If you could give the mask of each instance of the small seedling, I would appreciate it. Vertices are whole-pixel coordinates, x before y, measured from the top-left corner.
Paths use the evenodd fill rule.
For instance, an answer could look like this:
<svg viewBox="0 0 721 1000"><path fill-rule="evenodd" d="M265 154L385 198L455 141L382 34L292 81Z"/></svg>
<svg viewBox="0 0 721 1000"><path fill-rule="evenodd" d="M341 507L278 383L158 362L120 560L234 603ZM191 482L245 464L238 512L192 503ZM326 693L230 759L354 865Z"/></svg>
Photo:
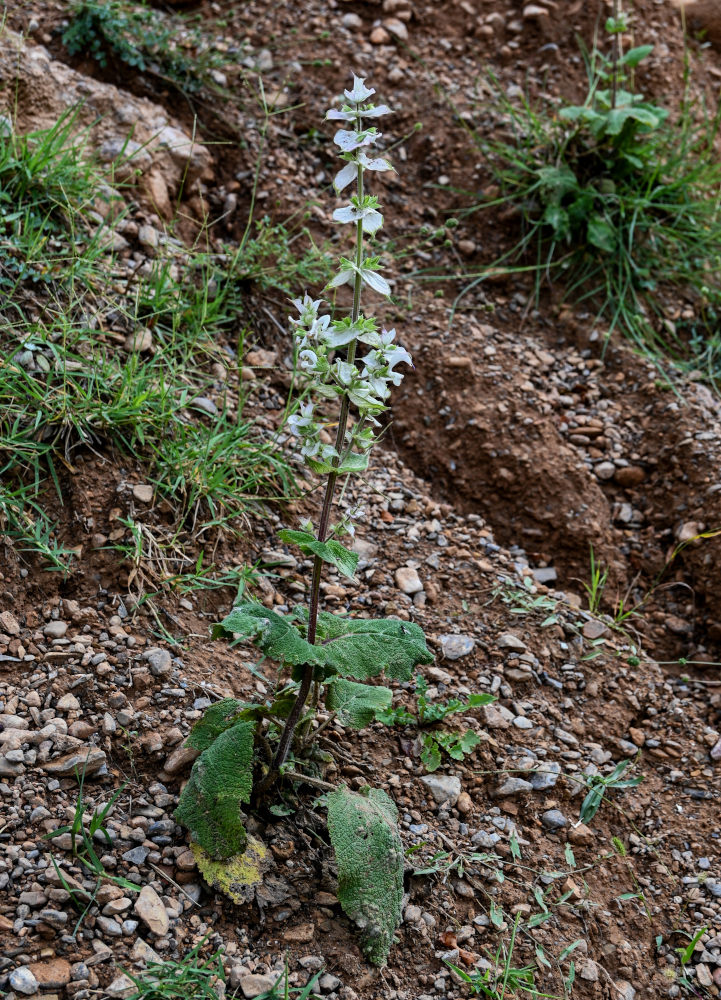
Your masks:
<svg viewBox="0 0 721 1000"><path fill-rule="evenodd" d="M587 593L589 605L589 611L593 614L597 614L600 610L603 594L608 576L608 568L603 569L596 561L593 546L590 546L590 583L584 583L584 587Z"/></svg>
<svg viewBox="0 0 721 1000"><path fill-rule="evenodd" d="M549 998L549 1000L560 1000L560 998L539 991L535 985L536 965L528 965L517 967L513 964L513 954L521 918L517 916L514 922L508 947L501 943L495 953L489 954L488 968L468 972L451 963L447 963L458 977L467 984L471 991L471 995L484 997L488 1000L512 1000L512 998L529 997Z"/></svg>
<svg viewBox="0 0 721 1000"><path fill-rule="evenodd" d="M464 701L454 698L444 703L432 701L427 698L428 682L420 674L415 678L416 714L403 707L390 708L377 714L378 720L388 725L414 726L423 728L445 720L449 715L486 705L496 700L494 696L488 693L472 694ZM421 747L421 761L429 772L437 770L442 761L442 750L453 759L462 761L466 755L470 754L480 741L478 735L471 730L459 732L434 731L420 733Z"/></svg>
<svg viewBox="0 0 721 1000"><path fill-rule="evenodd" d="M112 842L104 822L126 786L124 785L115 792L101 810L94 809L86 828L83 818L86 813L83 791L87 761L82 773L75 772L79 787L72 823L44 834L43 840L52 840L66 833L70 833L72 854L96 881L94 890L87 894L87 898L81 898L66 879L55 858L50 858L61 883L81 912L72 935L76 935L84 918L94 903L97 892L103 882L109 882L127 891L140 892L142 887L120 876L109 874L105 869L96 851L94 842L99 834L110 846Z"/></svg>
<svg viewBox="0 0 721 1000"><path fill-rule="evenodd" d="M581 823L587 823L595 816L603 801L607 791L636 787L643 781L643 775L631 778L622 778L624 773L631 764L631 760L623 760L617 764L611 774L605 776L597 774L584 776L589 790L582 803L579 816Z"/></svg>

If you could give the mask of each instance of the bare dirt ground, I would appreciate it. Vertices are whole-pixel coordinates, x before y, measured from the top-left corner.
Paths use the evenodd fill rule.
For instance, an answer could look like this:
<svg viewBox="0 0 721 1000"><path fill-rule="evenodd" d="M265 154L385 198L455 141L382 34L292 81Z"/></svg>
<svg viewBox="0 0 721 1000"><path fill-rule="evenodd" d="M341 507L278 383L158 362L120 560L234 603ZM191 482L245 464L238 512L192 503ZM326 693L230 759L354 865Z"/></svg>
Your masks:
<svg viewBox="0 0 721 1000"><path fill-rule="evenodd" d="M208 638L209 626L230 608L231 591L177 596L162 589L149 606L137 598L158 584L106 548L128 515L155 529L170 517L162 502L140 500L147 471L104 447L78 452L61 472L63 503L55 513L67 540L83 547L72 574L61 580L0 539L0 787L4 860L0 860L2 959L7 995L127 996L149 958L180 959L200 940L207 955L222 946L228 981L216 995L259 996L287 965L293 987L326 970L316 990L328 998L409 1000L472 995L447 962L472 970L494 967L518 920L512 966L534 966L536 988L551 995L622 1000L721 993L721 882L718 809L721 611L718 583L719 539L696 537L721 526L720 409L717 394L699 378L674 388L615 334L607 346L592 313L549 292L536 309L522 278L482 283L453 309L461 271L474 275L504 247L510 222L499 213L462 215L490 181L468 128L500 129L484 80L491 69L502 87L580 98L586 80L576 36L589 40L607 9L601 2L528 4L424 1L190 4L207 28L246 46L261 64L265 90L281 109L261 143L257 104L181 96L152 74L66 54L59 37L67 5L34 0L8 4L7 26L73 72L158 108L208 151L184 187L179 166L161 162L134 191L127 254L144 251L135 236L145 224L162 228L180 205L178 233L190 246L206 216L234 206L207 239L239 239L247 220L252 173L260 155L259 210L281 219L312 201L310 227L320 240L330 236L332 158L322 115L356 71L397 111L387 129L399 175L377 182L388 234L410 252L394 264L394 304L377 308L414 356L415 367L394 399L392 421L366 481L355 490L367 507L357 584L328 578L326 604L359 615L397 615L423 626L437 659L425 674L437 699L490 690L499 701L461 719L482 741L462 763L448 759L427 783L415 732L376 724L363 734L330 726L327 741L339 779L384 787L398 804L408 860L404 920L386 970L368 967L337 901L330 857L309 798L294 816L258 815L253 822L273 853L274 869L253 903L238 909L203 883L173 811L192 758L181 744L210 698L266 693L276 681L272 668ZM94 883L61 841L42 836L68 821L78 794L73 767L88 760L87 812L123 786L100 851L105 870L152 889L156 910L140 913L134 895L106 882L76 927ZM218 540L218 565L272 563L258 595L281 608L305 593L308 573L279 545L275 532L297 509L312 509L314 495L249 518L243 537ZM288 381L285 301L248 289L256 370L246 410L272 432L282 419ZM683 36L678 12L666 2L638 2L633 9L635 40L655 43L642 89L672 107L682 87ZM4 101L23 131L38 126L53 88L51 75L26 76L17 59L18 87L5 77ZM641 785L609 796L592 821L576 825L588 778L629 758ZM689 50L696 88L716 101L721 55L692 41ZM610 572L598 614L588 612L589 548ZM461 218L448 246L421 241L420 226L438 227L453 213ZM422 588L405 594L395 571L416 568ZM677 950L703 929L683 978ZM619 627L612 620L619 598L641 610ZM188 524L180 542L193 554L201 545ZM431 284L410 275L421 267L446 277ZM399 700L412 705L412 685L399 685Z"/></svg>

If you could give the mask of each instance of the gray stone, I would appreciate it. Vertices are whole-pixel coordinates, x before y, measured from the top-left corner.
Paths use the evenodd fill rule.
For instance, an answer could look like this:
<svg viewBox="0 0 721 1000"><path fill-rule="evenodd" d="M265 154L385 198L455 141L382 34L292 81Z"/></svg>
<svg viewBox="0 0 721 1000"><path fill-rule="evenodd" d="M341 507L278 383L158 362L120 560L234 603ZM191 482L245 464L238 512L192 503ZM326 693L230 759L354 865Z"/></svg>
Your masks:
<svg viewBox="0 0 721 1000"><path fill-rule="evenodd" d="M514 714L508 709L499 704L489 704L482 707L483 720L486 726L493 729L508 728L515 718Z"/></svg>
<svg viewBox="0 0 721 1000"><path fill-rule="evenodd" d="M527 776L533 790L538 791L545 791L554 787L558 780L561 770L560 763L553 761L544 764L541 767L534 770Z"/></svg>
<svg viewBox="0 0 721 1000"><path fill-rule="evenodd" d="M170 674L172 670L172 658L170 652L160 647L153 647L146 651L144 657L150 668L151 673L157 677L166 676Z"/></svg>
<svg viewBox="0 0 721 1000"><path fill-rule="evenodd" d="M48 774L59 777L73 777L77 773L93 774L99 771L106 765L106 754L99 748L92 746L86 746L49 762L43 766L43 770Z"/></svg>
<svg viewBox="0 0 721 1000"><path fill-rule="evenodd" d="M598 982L599 976L598 967L595 962L589 959L584 959L578 965L578 974L581 979L590 982Z"/></svg>
<svg viewBox="0 0 721 1000"><path fill-rule="evenodd" d="M544 826L551 831L564 828L567 824L567 819L563 813L557 809L550 809L543 813L541 819Z"/></svg>
<svg viewBox="0 0 721 1000"><path fill-rule="evenodd" d="M38 992L39 985L33 973L26 967L21 967L10 973L8 981L13 989L22 994L30 996Z"/></svg>
<svg viewBox="0 0 721 1000"><path fill-rule="evenodd" d="M131 864L138 865L144 864L149 853L149 848L139 846L129 850L122 855L123 859L124 860Z"/></svg>
<svg viewBox="0 0 721 1000"><path fill-rule="evenodd" d="M101 915L96 918L96 924L104 935L112 937L118 937L122 936L122 929L120 923L111 917Z"/></svg>
<svg viewBox="0 0 721 1000"><path fill-rule="evenodd" d="M153 887L146 884L141 891L135 903L135 911L151 932L159 936L166 934L169 928L169 916L159 896Z"/></svg>
<svg viewBox="0 0 721 1000"><path fill-rule="evenodd" d="M256 974L252 974L246 976L240 980L240 987L245 998L254 998L264 993L271 991L280 975Z"/></svg>
<svg viewBox="0 0 721 1000"><path fill-rule="evenodd" d="M614 982L617 1000L633 1000L636 996L636 990L630 983L624 980L619 980Z"/></svg>
<svg viewBox="0 0 721 1000"><path fill-rule="evenodd" d="M156 249L159 244L160 234L153 226L146 224L139 226L138 235L138 240L141 245L151 249Z"/></svg>
<svg viewBox="0 0 721 1000"><path fill-rule="evenodd" d="M547 584L556 582L558 577L556 567L543 567L532 570L533 576L536 582L542 584Z"/></svg>
<svg viewBox="0 0 721 1000"><path fill-rule="evenodd" d="M594 471L597 478L603 481L606 481L612 479L616 472L616 468L614 464L607 461L598 463L594 468Z"/></svg>
<svg viewBox="0 0 721 1000"><path fill-rule="evenodd" d="M461 781L457 776L439 775L434 774L423 776L421 779L428 789L436 802L441 805L448 802L451 806L455 805L461 792Z"/></svg>
<svg viewBox="0 0 721 1000"><path fill-rule="evenodd" d="M399 567L395 572L395 579L397 587L404 593L410 596L423 590L423 584L416 569L409 567Z"/></svg>
<svg viewBox="0 0 721 1000"><path fill-rule="evenodd" d="M325 992L332 992L338 988L341 984L341 980L332 974L326 973L319 980L318 984L321 990Z"/></svg>
<svg viewBox="0 0 721 1000"><path fill-rule="evenodd" d="M517 636L510 632L508 632L501 635L496 641L497 648L502 649L507 649L521 652L526 650L527 648L526 644Z"/></svg>
<svg viewBox="0 0 721 1000"><path fill-rule="evenodd" d="M533 790L531 783L519 777L512 776L506 779L506 781L496 790L495 795L498 797L506 797L527 792Z"/></svg>
<svg viewBox="0 0 721 1000"><path fill-rule="evenodd" d="M475 645L475 640L471 637L463 635L449 634L444 634L440 636L441 647L444 657L449 660L457 660L471 653Z"/></svg>
<svg viewBox="0 0 721 1000"><path fill-rule="evenodd" d="M68 623L58 620L52 620L46 625L43 630L44 635L50 638L60 638L64 637L68 628Z"/></svg>
<svg viewBox="0 0 721 1000"><path fill-rule="evenodd" d="M513 719L513 724L516 728L524 730L528 730L534 728L533 722L525 716L518 716Z"/></svg>
<svg viewBox="0 0 721 1000"><path fill-rule="evenodd" d="M403 918L406 923L416 924L420 922L422 915L422 911L420 907L416 905L411 904L405 907Z"/></svg>
<svg viewBox="0 0 721 1000"><path fill-rule="evenodd" d="M481 847L485 849L492 849L498 842L501 839L499 834L495 833L490 833L481 830L474 834L471 841L474 846Z"/></svg>
<svg viewBox="0 0 721 1000"><path fill-rule="evenodd" d="M122 998L131 995L136 989L135 985L131 979L125 974L121 974L112 981L106 989L107 995L114 998L118 997Z"/></svg>

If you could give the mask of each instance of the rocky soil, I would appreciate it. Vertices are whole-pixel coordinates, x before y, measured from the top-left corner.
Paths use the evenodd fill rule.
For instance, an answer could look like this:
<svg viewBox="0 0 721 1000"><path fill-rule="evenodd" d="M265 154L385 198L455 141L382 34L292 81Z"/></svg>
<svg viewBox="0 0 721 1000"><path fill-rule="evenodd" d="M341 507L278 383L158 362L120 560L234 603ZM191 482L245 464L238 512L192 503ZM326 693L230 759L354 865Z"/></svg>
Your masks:
<svg viewBox="0 0 721 1000"><path fill-rule="evenodd" d="M336 899L333 867L308 798L294 816L258 815L252 822L273 853L273 867L252 903L236 908L204 883L173 812L194 756L182 743L206 706L224 695L265 697L277 682L272 666L208 638L209 626L230 608L231 592L140 601L142 582L105 546L126 515L153 527L165 516L144 468L102 448L75 453L57 519L82 550L74 572L62 582L0 538L0 935L0 985L8 997L130 997L148 964L181 960L198 943L206 957L222 948L227 981L213 985L216 996L261 997L285 970L294 988L318 976L315 992L332 1000L420 1000L471 995L451 964L468 971L493 969L518 921L512 965L535 965L537 988L561 997L574 961L573 997L615 1000L721 995L720 734L718 540L698 537L721 526L719 400L699 376L674 388L614 335L607 347L592 314L550 297L534 311L523 281L486 283L451 310L461 265L472 273L493 259L505 235L502 221L463 216L450 247L423 244L421 260L450 276L434 286L418 282L413 252L394 266L394 305L383 314L415 356L373 467L353 496L366 507L356 584L329 574L322 587L325 605L361 616L395 615L422 625L437 658L425 672L432 700L492 692L497 702L450 718L447 729L473 729L481 741L473 754L426 774L417 731L378 724L361 734L330 724L322 742L335 761L329 778L384 787L397 803L408 857L404 918L387 970L369 968ZM240 41L284 114L273 119L263 149L259 205L281 219L313 198L311 227L327 239L331 210L329 144L313 132L352 70L364 74L399 111L388 128L400 174L378 183L390 233L418 249L421 224L437 225L472 202L488 179L462 124L497 128L483 73L492 67L503 85L578 94L584 76L574 34L590 35L604 4L316 1L310 4L200 4L196 8L210 26L222 12L229 46ZM245 224L251 173L261 146L257 109L247 102L191 104L146 75L68 55L58 40L66 5L34 0L9 6L0 60L3 99L19 131L45 126L80 99L89 145L110 162L131 141L139 174L111 240L117 274L129 273L160 252L182 259L209 209L229 211L218 232L237 239ZM281 610L306 594L308 571L276 539L281 524L315 504L312 496L249 518L245 536L218 547L222 565L260 562L268 568L255 593ZM289 373L284 302L253 293L253 350L241 375L250 392L247 411L269 432L281 429ZM635 30L656 46L644 87L671 101L680 91L681 22L670 4L638 2ZM94 843L104 879L79 862L69 831L78 799L77 769L84 772L83 823L117 796ZM641 785L609 793L593 820L578 823L588 781L626 760ZM713 49L695 46L691 53L698 88L717 88L721 64ZM609 574L599 613L586 611L590 545ZM612 616L620 598L639 612L619 625ZM413 706L413 685L400 684L396 700ZM208 418L229 386L219 375ZM678 953L701 931L684 971ZM166 227L179 203L183 220L169 238Z"/></svg>

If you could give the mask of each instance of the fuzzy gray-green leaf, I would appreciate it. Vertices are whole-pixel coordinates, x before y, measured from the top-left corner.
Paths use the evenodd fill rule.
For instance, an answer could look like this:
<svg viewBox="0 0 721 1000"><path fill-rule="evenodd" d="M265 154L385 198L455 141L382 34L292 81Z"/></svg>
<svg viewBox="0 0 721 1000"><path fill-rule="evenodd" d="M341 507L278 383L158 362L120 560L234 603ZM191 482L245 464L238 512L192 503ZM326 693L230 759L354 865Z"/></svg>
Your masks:
<svg viewBox="0 0 721 1000"><path fill-rule="evenodd" d="M264 653L276 661L291 665L295 665L319 662L316 649L301 634L298 628L287 618L254 602L244 602L233 609L225 619L213 628L213 637L217 638L224 635L235 635L254 642Z"/></svg>
<svg viewBox="0 0 721 1000"><path fill-rule="evenodd" d="M317 555L325 562L336 567L341 574L349 578L353 579L359 556L345 547L339 542L333 539L323 542L319 541L314 535L306 531L284 529L278 533L280 539L288 543L298 545L304 554Z"/></svg>
<svg viewBox="0 0 721 1000"><path fill-rule="evenodd" d="M246 844L247 836L240 817L240 803L249 801L252 790L252 769L254 726L252 722L241 722L221 733L194 763L189 780L181 795L174 817L190 831L192 839L198 843L217 861L242 852Z"/></svg>
<svg viewBox="0 0 721 1000"><path fill-rule="evenodd" d="M393 619L351 619L323 612L319 615L317 633L324 664L342 675L364 680L374 677L385 671L389 677L408 681L416 664L432 662L433 658L426 646L424 634L417 624Z"/></svg>
<svg viewBox="0 0 721 1000"><path fill-rule="evenodd" d="M377 713L389 709L392 701L392 690L382 686L372 686L351 681L338 677L328 684L326 696L326 707L331 711L336 712L341 723L360 730L369 725L375 720Z"/></svg>
<svg viewBox="0 0 721 1000"><path fill-rule="evenodd" d="M233 726L239 713L251 706L234 698L226 698L209 706L202 717L193 727L184 745L202 752L208 748L220 734Z"/></svg>
<svg viewBox="0 0 721 1000"><path fill-rule="evenodd" d="M363 793L353 792L344 786L327 795L328 827L337 862L339 880L338 898L346 914L361 929L363 949L369 961L380 967L386 964L395 929L400 925L403 890L404 854L397 826L397 809L386 793L379 789L364 789Z"/></svg>

